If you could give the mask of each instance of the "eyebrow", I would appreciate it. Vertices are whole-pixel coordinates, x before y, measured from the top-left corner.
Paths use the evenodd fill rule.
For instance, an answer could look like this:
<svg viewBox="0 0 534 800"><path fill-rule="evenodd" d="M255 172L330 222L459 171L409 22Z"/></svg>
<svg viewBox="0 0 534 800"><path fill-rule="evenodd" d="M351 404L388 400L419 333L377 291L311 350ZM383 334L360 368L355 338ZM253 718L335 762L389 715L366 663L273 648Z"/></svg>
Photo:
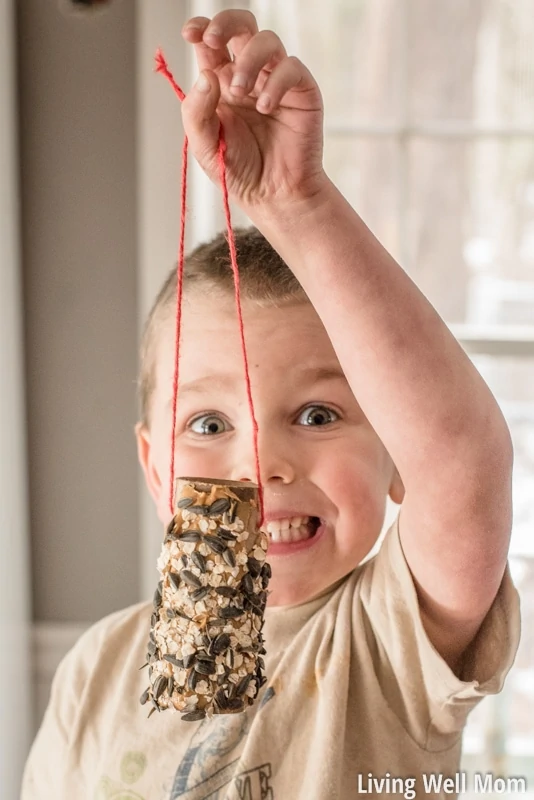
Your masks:
<svg viewBox="0 0 534 800"><path fill-rule="evenodd" d="M214 390L217 391L234 385L235 381L235 377L229 374L216 374L196 379L186 384L180 385L178 389L179 395L192 393L199 394L205 394ZM347 382L346 376L340 367L334 365L330 366L306 367L296 367L294 370L300 373L300 378L307 384L337 380L342 380Z"/></svg>

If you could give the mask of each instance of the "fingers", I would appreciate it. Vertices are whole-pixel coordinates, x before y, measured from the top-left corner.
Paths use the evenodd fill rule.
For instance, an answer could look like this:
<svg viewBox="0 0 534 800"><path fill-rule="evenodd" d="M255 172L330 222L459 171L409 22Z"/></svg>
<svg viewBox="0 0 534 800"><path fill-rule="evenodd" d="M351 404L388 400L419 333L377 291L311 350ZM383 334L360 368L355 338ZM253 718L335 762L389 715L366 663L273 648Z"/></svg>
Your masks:
<svg viewBox="0 0 534 800"><path fill-rule="evenodd" d="M221 45L229 45L234 55L238 56L244 46L258 31L256 17L248 10L225 10L215 15L204 33L204 41L212 47L221 47Z"/></svg>
<svg viewBox="0 0 534 800"><path fill-rule="evenodd" d="M194 45L198 66L200 71L206 70L214 70L232 61L231 55L228 49L223 42L214 47L204 41L205 32L211 21L205 17L195 17L188 21L184 26L182 30L182 36L190 43Z"/></svg>
<svg viewBox="0 0 534 800"><path fill-rule="evenodd" d="M230 89L236 96L242 96L250 93L254 88L262 69L271 70L287 56L285 49L280 39L274 32L265 30L251 38L236 58Z"/></svg>
<svg viewBox="0 0 534 800"><path fill-rule="evenodd" d="M243 10L227 10L215 15L211 21L205 17L192 18L183 28L183 37L195 46L200 70L218 70L222 66L231 65L228 71L224 70L221 79L224 88L231 75L230 91L237 99L251 94L257 98L256 107L258 111L269 114L275 112L286 93L294 89L296 93L291 102L298 107L298 92L306 93L309 107L309 91L317 93L317 109L322 106L319 90L310 72L299 59L287 56L283 43L273 31L266 30L259 32L255 17L251 12ZM233 64L228 48L236 55Z"/></svg>
<svg viewBox="0 0 534 800"><path fill-rule="evenodd" d="M295 108L299 108L299 93L306 96L306 107L310 109L310 92L315 96L316 109L322 108L321 96L317 85L311 73L297 57L287 57L269 74L261 89L256 105L258 111L265 114L273 113L277 110L286 94L291 91L295 92L291 99L291 105Z"/></svg>
<svg viewBox="0 0 534 800"><path fill-rule="evenodd" d="M216 111L220 96L220 83L214 72L206 70L201 72L195 84L191 89L182 103L182 116L185 132L189 140L192 152L200 163L209 173L215 163L219 142L220 121Z"/></svg>
<svg viewBox="0 0 534 800"><path fill-rule="evenodd" d="M256 20L251 11L229 10L218 13L211 21L205 17L194 17L185 24L182 30L183 37L189 42L195 45L195 50L200 71L206 69L214 69L227 63L231 63L232 59L227 45L230 44L233 53L237 55L252 36L258 32Z"/></svg>

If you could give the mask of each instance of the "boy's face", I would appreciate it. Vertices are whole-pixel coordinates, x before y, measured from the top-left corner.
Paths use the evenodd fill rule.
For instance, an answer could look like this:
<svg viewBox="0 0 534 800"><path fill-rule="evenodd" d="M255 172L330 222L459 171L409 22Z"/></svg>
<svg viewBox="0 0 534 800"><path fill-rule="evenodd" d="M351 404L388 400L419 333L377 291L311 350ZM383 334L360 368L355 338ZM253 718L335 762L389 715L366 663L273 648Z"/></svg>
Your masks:
<svg viewBox="0 0 534 800"><path fill-rule="evenodd" d="M307 303L277 308L260 308L251 301L243 301L243 314L255 415L259 429L258 441L266 520L273 540L267 557L272 566L269 605L297 604L312 598L352 570L369 552L381 531L388 491L396 502L402 501L402 484L383 445L362 412L342 372L328 335L313 307ZM234 300L196 291L184 296L175 449L175 475L219 478L256 481L252 427L246 394L243 363ZM161 331L158 343L150 430L137 425L139 458L161 522L166 527L172 516L169 504L170 447L174 341L174 323L170 319ZM287 522L269 523L271 515L295 522L288 530ZM319 518L320 528L313 519L308 525L305 518Z"/></svg>

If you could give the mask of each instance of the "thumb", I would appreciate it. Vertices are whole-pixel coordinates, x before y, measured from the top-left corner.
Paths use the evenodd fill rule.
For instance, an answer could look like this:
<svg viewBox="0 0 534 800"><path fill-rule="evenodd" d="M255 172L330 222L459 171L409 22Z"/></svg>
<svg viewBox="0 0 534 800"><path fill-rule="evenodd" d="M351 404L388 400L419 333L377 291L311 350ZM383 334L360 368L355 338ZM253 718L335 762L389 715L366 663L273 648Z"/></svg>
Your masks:
<svg viewBox="0 0 534 800"><path fill-rule="evenodd" d="M216 111L221 93L219 81L215 73L209 70L204 70L200 74L196 82L182 103L182 116L185 133L188 138L192 153L209 176L215 178L217 173L217 155L219 139L220 121Z"/></svg>

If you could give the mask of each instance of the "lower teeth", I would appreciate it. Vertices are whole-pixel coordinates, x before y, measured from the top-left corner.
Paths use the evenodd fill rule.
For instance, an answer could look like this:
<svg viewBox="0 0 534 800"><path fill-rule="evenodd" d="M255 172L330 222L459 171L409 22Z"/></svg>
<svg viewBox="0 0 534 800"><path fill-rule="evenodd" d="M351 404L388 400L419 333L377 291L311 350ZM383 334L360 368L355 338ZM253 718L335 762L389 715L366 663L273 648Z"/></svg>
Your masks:
<svg viewBox="0 0 534 800"><path fill-rule="evenodd" d="M297 528L293 527L276 532L275 534L269 533L269 537L273 543L281 542L286 543L295 541L296 542L311 538L315 534L316 526L311 522L310 522Z"/></svg>

